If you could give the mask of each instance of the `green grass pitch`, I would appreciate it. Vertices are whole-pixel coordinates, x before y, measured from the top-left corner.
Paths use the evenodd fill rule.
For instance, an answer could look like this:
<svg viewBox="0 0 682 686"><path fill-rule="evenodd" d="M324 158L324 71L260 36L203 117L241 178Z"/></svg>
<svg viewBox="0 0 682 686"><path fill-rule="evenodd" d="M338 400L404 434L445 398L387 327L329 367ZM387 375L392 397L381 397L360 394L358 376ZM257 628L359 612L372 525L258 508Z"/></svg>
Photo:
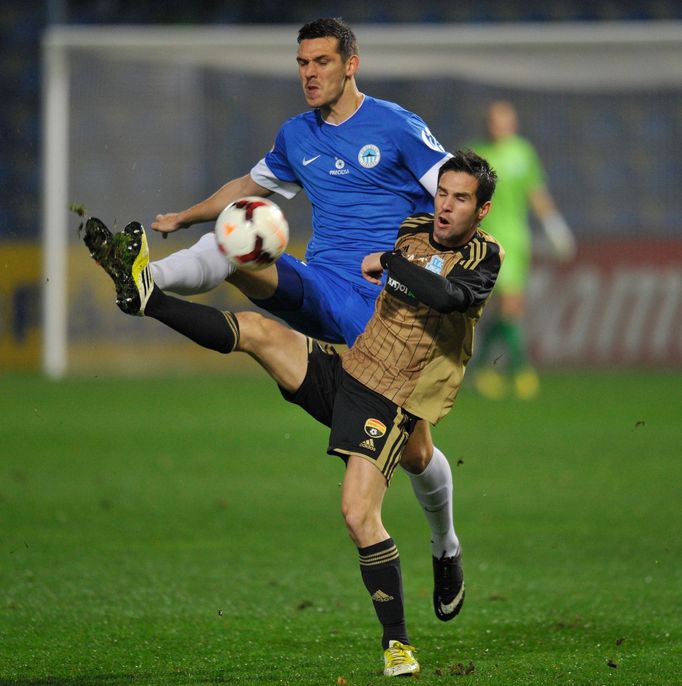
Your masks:
<svg viewBox="0 0 682 686"><path fill-rule="evenodd" d="M360 685L383 684L379 628L359 575L356 551L348 539L338 509L342 462L325 454L327 430L284 402L264 375L133 380L97 378L50 383L34 376L0 376L0 685L223 684ZM537 401L486 402L464 388L452 413L435 430L436 442L450 458L456 483L456 523L464 548L467 599L462 614L450 624L439 623L432 614L428 530L404 475L398 472L385 500L385 521L401 552L409 630L422 664L421 685L681 685L682 679L682 373L585 374L547 375Z"/></svg>

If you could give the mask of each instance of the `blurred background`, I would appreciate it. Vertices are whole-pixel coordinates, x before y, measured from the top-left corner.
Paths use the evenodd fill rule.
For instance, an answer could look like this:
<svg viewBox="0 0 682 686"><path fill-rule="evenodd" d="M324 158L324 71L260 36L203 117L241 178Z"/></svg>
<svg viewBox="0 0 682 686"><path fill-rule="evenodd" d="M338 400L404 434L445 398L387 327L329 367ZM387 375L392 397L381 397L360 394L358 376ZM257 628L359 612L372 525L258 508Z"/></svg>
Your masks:
<svg viewBox="0 0 682 686"><path fill-rule="evenodd" d="M295 69L296 31L303 23L319 16L343 16L357 32L362 62L357 84L367 94L392 100L421 115L446 149L453 150L483 134L483 114L489 101L505 98L517 106L521 133L535 145L547 173L548 186L578 242L577 256L566 264L549 259L539 240L526 315L532 361L538 368L679 368L682 364L682 6L677 0L608 1L570 0L524 0L345 2L75 0L5 1L0 6L2 106L0 118L0 370L43 369L51 374L134 371L189 371L224 368L224 360L181 341L156 323L123 317L114 306L111 284L91 263L77 235L78 219L66 209L70 202L81 203L114 228L136 218L148 226L158 212L177 211L205 198L229 179L244 173L269 149L281 122L305 109ZM300 254L309 232L309 207L304 197L282 204L292 227L292 250ZM157 257L193 243L203 231L198 227L163 241L151 236L152 255ZM249 307L226 287L200 299L226 307Z"/></svg>

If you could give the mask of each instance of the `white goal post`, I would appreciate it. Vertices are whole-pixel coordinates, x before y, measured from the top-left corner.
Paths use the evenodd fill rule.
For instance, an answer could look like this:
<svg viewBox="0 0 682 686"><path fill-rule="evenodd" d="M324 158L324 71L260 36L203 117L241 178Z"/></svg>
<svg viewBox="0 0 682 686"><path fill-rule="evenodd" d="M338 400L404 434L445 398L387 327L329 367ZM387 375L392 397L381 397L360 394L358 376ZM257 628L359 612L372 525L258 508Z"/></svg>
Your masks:
<svg viewBox="0 0 682 686"><path fill-rule="evenodd" d="M180 209L193 192L194 203L217 188L218 172L179 200L172 177L175 168L159 160L160 170L143 170L145 162L134 157L137 137L172 136L165 128L165 116L185 117L172 125L179 131L198 111L207 123L212 121L212 89L195 92L198 70L209 70L243 79L271 79L274 87L281 80L291 87L291 99L279 121L304 108L296 82L295 41L298 25L271 26L179 27L84 27L55 26L48 29L43 37L44 106L43 111L43 201L42 216L44 259L43 330L43 369L50 377L59 378L69 370L70 305L68 253L75 221L68 211L69 202L82 200L72 195L84 184L76 174L91 178L102 171L101 189L120 202L128 198L127 187L119 187L120 170L105 171L106 158L121 146L129 146L127 176L137 176L136 185L150 184L145 199L130 198L131 208L148 213ZM418 94L424 80L475 84L493 93L496 89L515 89L533 99L535 93L593 94L597 97L668 91L678 95L682 86L682 22L631 23L500 25L359 25L355 27L360 46L361 66L358 83L396 81L403 94L414 90L425 104L434 96ZM140 97L140 119L149 115L150 103L143 98L156 87L157 78L170 99L153 114L159 130L147 122L145 132L138 132L139 120L126 113L118 116L118 105ZM92 99L103 102L91 115L101 121L101 169L98 165L84 124L92 124L87 112L76 110L75 97L80 97L78 108L90 98L85 89L92 89ZM249 138L249 86L236 95L234 105L243 115L232 123L234 137ZM116 92L103 92L100 76L112 66L131 70L115 82ZM183 91L174 107L168 66L181 74ZM196 178L201 163L185 156L176 167L181 172L190 165ZM262 155L270 145L277 127L271 127L270 138L253 142ZM203 102L187 114L179 113L184 103L195 96ZM429 118L411 101L396 95L395 100ZM242 174L258 159L253 157L237 161ZM186 145L188 150L202 146L199 132ZM158 193L163 181L171 187L166 198ZM166 138L160 140L158 150L169 145ZM257 116L265 116L259 101ZM154 65L162 65L163 72L154 71ZM141 64L152 71L142 74Z"/></svg>

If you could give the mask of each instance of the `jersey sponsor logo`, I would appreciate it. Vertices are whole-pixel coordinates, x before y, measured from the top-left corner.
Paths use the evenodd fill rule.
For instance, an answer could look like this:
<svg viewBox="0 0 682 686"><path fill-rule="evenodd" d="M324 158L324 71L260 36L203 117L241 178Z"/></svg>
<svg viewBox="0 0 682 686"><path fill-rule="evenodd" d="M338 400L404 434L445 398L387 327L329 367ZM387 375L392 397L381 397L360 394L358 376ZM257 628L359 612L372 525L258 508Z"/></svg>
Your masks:
<svg viewBox="0 0 682 686"><path fill-rule="evenodd" d="M376 438L380 438L385 434L386 430L386 426L379 420L374 418L370 418L365 421L364 429L365 433L371 437Z"/></svg>
<svg viewBox="0 0 682 686"><path fill-rule="evenodd" d="M389 276L387 280L387 286L391 288L394 292L402 293L413 298L414 296L408 288L403 284L397 280L393 277Z"/></svg>
<svg viewBox="0 0 682 686"><path fill-rule="evenodd" d="M336 176L345 175L350 173L350 170L347 168L344 160L336 157L335 165L335 169L329 171L329 175Z"/></svg>
<svg viewBox="0 0 682 686"><path fill-rule="evenodd" d="M361 165L366 168L373 168L379 164L381 157L380 149L376 145L368 144L361 148L358 154L358 160Z"/></svg>
<svg viewBox="0 0 682 686"><path fill-rule="evenodd" d="M430 131L428 127L425 127L421 133L421 137L424 143L430 148L435 151L440 152L445 152L445 150L435 137Z"/></svg>
<svg viewBox="0 0 682 686"><path fill-rule="evenodd" d="M389 275L386 282L385 291L398 300L399 300L412 308L419 307L420 303L409 288L393 277L394 276Z"/></svg>
<svg viewBox="0 0 682 686"><path fill-rule="evenodd" d="M444 261L439 255L433 255L425 267L427 270L437 274L441 274L444 266Z"/></svg>
<svg viewBox="0 0 682 686"><path fill-rule="evenodd" d="M320 156L319 154L311 158L303 158L302 161L303 166L307 166L317 160Z"/></svg>

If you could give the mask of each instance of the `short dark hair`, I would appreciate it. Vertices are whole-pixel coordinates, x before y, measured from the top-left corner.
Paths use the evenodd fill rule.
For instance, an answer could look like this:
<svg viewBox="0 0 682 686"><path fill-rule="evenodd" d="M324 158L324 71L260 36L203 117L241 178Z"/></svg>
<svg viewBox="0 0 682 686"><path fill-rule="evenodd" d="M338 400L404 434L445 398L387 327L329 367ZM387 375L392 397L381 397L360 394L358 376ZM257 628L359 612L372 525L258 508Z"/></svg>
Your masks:
<svg viewBox="0 0 682 686"><path fill-rule="evenodd" d="M491 200L495 190L497 179L497 174L486 160L470 150L459 150L439 168L438 181L446 171L464 172L476 178L478 182L476 193L477 203L478 207Z"/></svg>
<svg viewBox="0 0 682 686"><path fill-rule="evenodd" d="M306 23L299 31L297 40L300 45L302 40L331 37L338 39L338 51L345 63L352 55L358 54L358 49L356 37L350 27L340 18L322 18Z"/></svg>

